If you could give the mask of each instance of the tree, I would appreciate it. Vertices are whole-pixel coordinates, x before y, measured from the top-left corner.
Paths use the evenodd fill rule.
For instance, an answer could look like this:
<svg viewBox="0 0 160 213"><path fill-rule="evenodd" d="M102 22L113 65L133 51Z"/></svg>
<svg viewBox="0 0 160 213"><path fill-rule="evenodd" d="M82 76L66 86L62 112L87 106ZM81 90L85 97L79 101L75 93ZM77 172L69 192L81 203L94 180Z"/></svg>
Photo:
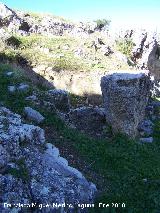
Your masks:
<svg viewBox="0 0 160 213"><path fill-rule="evenodd" d="M110 20L102 19L98 19L93 22L96 22L97 26L96 28L101 31L104 27L109 26L111 21Z"/></svg>

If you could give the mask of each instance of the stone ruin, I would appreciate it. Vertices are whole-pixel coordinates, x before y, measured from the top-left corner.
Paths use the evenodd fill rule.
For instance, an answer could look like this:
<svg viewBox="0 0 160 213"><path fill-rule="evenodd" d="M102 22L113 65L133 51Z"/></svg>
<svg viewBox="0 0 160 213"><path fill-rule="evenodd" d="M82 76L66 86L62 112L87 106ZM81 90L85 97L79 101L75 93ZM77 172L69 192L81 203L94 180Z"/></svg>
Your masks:
<svg viewBox="0 0 160 213"><path fill-rule="evenodd" d="M148 72L138 72L116 71L118 72L113 72L101 78L101 87L104 105L106 112L106 119L108 123L112 126L113 133L120 133L118 132L124 133L130 137L135 138L138 132L137 128L139 123L143 120L145 113L145 109L147 105L150 94L151 83L150 78Z"/></svg>

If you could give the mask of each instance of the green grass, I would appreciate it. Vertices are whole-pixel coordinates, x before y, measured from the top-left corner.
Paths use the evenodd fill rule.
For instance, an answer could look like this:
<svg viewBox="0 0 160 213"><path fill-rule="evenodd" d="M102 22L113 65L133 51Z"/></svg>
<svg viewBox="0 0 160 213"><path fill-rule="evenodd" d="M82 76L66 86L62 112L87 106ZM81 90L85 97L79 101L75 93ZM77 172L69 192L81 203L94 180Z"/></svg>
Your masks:
<svg viewBox="0 0 160 213"><path fill-rule="evenodd" d="M130 39L120 39L116 41L116 45L117 49L128 57L131 57L132 51L134 44L132 40Z"/></svg>
<svg viewBox="0 0 160 213"><path fill-rule="evenodd" d="M75 130L68 128L55 114L45 110L36 108L45 116L46 120L41 126L45 128L47 126L54 129L58 133L63 136L63 139L59 139L59 143L63 143L67 141L68 145L71 145L88 164L89 165L89 170L92 171L99 177L98 180L91 177L87 170L84 171L86 177L94 182L101 191L96 200L95 208L90 210L93 213L103 213L108 212L125 213L158 213L160 210L160 121L155 121L154 139L154 143L150 144L140 144L134 141L129 140L128 138L122 135L118 135L114 136L110 139L98 140L88 137ZM10 95L7 91L7 86L10 84L17 84L24 81L30 83L29 80L24 77L20 73L20 71L14 70L15 74L14 77L5 77L5 71L11 68L6 66L1 66L0 71L0 100L4 102L6 106L13 110L15 112L22 114L24 106L29 105L25 101L26 94L20 94ZM97 207L99 202L108 203L110 204L110 208L102 209ZM111 207L115 202L120 204L125 203L126 208L113 208ZM31 90L27 93L31 94L32 90L31 86ZM15 173L17 171L11 171Z"/></svg>
<svg viewBox="0 0 160 213"><path fill-rule="evenodd" d="M86 72L91 70L95 71L100 70L105 71L115 69L119 65L121 69L129 69L129 66L116 58L112 57L106 57L100 49L95 53L95 48L91 47L92 41L96 39L96 35L85 39L70 37L72 36L58 36L50 37L34 34L27 36L21 36L14 34L10 40L15 40L18 45L16 48L13 44L8 45L1 41L0 56L10 60L16 62L20 56L26 59L31 66L35 67L35 66L43 64L47 66L51 67L56 71L64 70L75 71L84 71ZM82 49L84 53L80 56L77 56L76 53L77 49ZM68 49L65 48L66 45L68 45Z"/></svg>

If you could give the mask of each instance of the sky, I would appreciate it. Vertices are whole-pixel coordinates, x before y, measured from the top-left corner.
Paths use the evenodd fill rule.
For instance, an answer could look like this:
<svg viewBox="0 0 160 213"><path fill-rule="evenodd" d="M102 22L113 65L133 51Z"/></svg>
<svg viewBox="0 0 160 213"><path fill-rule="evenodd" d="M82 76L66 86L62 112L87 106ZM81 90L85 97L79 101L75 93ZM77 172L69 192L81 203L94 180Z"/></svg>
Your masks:
<svg viewBox="0 0 160 213"><path fill-rule="evenodd" d="M3 3L12 8L27 11L37 12L52 13L55 15L61 16L65 18L77 21L81 21L88 20L86 21L95 20L101 18L103 18L111 20L111 27L123 28L136 27L154 29L159 31L160 27L160 0L0 0Z"/></svg>

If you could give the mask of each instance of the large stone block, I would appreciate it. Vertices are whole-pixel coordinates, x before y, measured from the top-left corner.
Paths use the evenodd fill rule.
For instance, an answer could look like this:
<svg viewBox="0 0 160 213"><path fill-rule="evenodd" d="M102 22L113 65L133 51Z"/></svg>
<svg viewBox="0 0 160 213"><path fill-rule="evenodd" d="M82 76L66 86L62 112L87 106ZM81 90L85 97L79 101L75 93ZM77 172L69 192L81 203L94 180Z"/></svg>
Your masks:
<svg viewBox="0 0 160 213"><path fill-rule="evenodd" d="M113 131L114 133L120 132L124 133L129 136L133 138L137 135L137 128L140 121L144 118L145 112L145 108L147 104L150 93L151 82L148 73L140 72L117 71L110 73L106 76L102 77L101 82L101 87L104 105L106 112L106 117L107 121L112 125Z"/></svg>

